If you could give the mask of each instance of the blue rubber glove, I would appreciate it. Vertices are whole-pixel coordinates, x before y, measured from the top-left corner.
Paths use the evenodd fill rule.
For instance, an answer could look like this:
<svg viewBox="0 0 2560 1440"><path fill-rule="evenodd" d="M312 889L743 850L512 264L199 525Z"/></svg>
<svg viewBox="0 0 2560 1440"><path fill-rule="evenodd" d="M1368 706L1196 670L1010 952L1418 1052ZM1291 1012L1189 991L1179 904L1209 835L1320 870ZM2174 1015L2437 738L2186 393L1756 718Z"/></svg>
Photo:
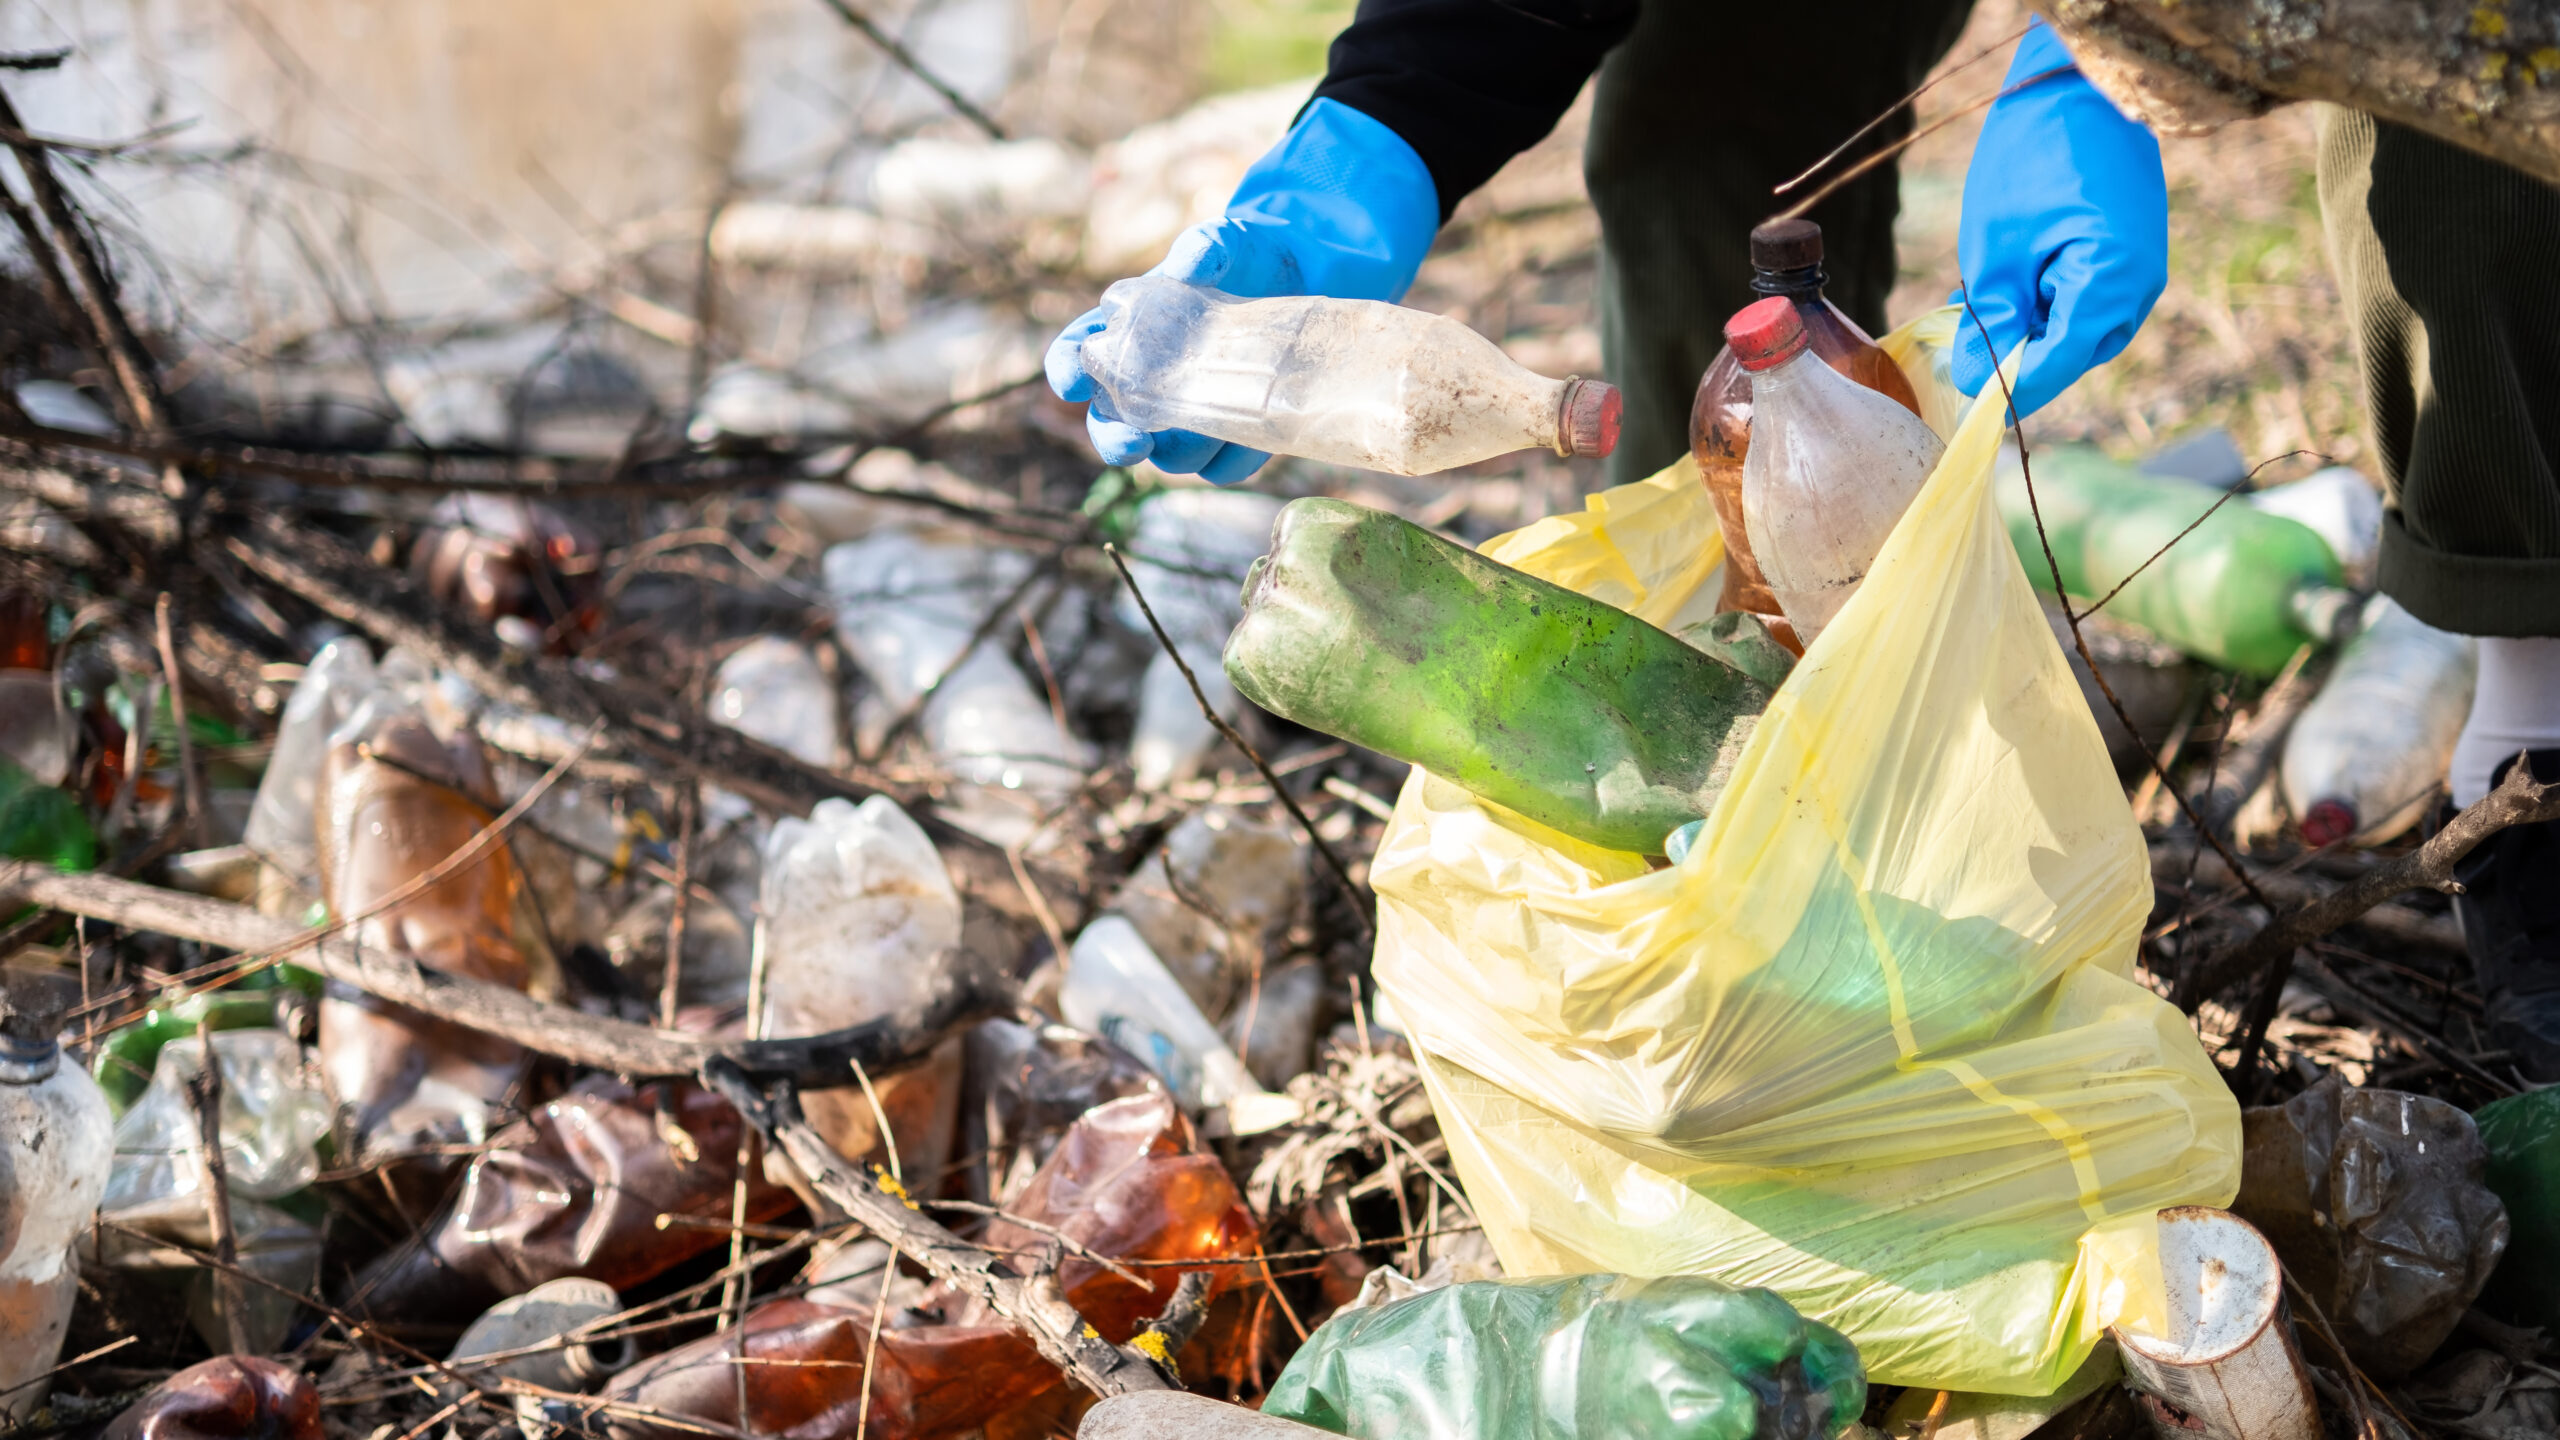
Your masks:
<svg viewBox="0 0 2560 1440"><path fill-rule="evenodd" d="M1246 173L1220 220L1193 227L1175 239L1164 261L1149 272L1251 298L1298 295L1396 301L1408 290L1440 226L1436 185L1413 147L1381 121L1328 98L1309 105L1287 136ZM1045 371L1053 391L1070 403L1089 401L1087 433L1106 464L1127 465L1146 458L1168 473L1194 473L1222 486L1244 480L1269 458L1267 453L1178 429L1147 433L1119 420L1081 367L1081 344L1104 327L1098 307L1064 328L1045 353Z"/></svg>
<svg viewBox="0 0 2560 1440"><path fill-rule="evenodd" d="M2167 281L2167 199L2159 145L2146 128L2126 118L2074 68L2032 83L1992 105L1970 162L1964 191L1959 236L1959 266L1975 313L1991 337L1988 345L1971 316L1961 317L1951 374L1966 395L1980 394L1998 363L2022 339L2028 342L2011 392L2018 415L2032 415L2086 372L2119 354L2133 338ZM2058 37L2039 18L2017 49L2003 89L2074 62Z"/></svg>

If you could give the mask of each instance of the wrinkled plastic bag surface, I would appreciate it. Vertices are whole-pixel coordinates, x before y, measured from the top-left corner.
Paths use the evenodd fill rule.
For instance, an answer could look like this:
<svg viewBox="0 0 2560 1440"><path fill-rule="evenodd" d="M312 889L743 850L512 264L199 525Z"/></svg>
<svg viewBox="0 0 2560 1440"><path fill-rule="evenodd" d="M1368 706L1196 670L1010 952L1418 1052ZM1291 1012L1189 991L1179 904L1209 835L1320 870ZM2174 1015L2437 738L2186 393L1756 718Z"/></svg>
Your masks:
<svg viewBox="0 0 2560 1440"><path fill-rule="evenodd" d="M1590 1275L1537 1281L1497 1280L1451 1285L1337 1317L1317 1329L1276 1382L1261 1411L1364 1440L1616 1440L1676 1436L1683 1440L1755 1440L1784 1436L1830 1436L1861 1412L1866 1388L1855 1350L1837 1331L1807 1321L1766 1290L1736 1290L1699 1277L1640 1278Z"/></svg>
<svg viewBox="0 0 2560 1440"><path fill-rule="evenodd" d="M2002 407L1976 406L1957 424L1936 349L1953 330L1945 311L1888 337L1935 423L1955 424L1947 453L1852 599L1780 689L1695 846L1675 868L1585 845L1414 771L1372 866L1381 911L1375 975L1407 1026L1467 1191L1508 1273L1699 1274L1772 1291L1855 1340L1874 1381L2015 1394L2048 1394L2077 1368L2111 1320L2156 1329L2163 1303L2151 1213L2169 1204L2228 1204L2239 1182L2239 1110L2180 1014L2133 978L2137 939L2150 904L2148 856L2097 729L2002 529L1990 488ZM1484 553L1674 629L1713 607L1719 532L1692 463L1488 543Z"/></svg>

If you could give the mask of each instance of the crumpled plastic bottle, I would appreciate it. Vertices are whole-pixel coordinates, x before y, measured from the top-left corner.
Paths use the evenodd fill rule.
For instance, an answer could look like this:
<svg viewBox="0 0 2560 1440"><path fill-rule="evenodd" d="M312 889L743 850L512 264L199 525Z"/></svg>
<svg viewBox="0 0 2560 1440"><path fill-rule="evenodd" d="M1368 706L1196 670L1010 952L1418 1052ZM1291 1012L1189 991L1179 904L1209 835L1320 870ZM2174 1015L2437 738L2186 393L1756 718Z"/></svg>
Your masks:
<svg viewBox="0 0 2560 1440"><path fill-rule="evenodd" d="M709 709L712 720L782 750L813 766L832 768L838 760L838 695L808 648L781 635L757 635L724 659L715 671Z"/></svg>
<svg viewBox="0 0 2560 1440"><path fill-rule="evenodd" d="M100 1440L323 1440L319 1391L310 1379L283 1363L254 1356L226 1355L207 1360L172 1375L110 1423Z"/></svg>
<svg viewBox="0 0 2560 1440"><path fill-rule="evenodd" d="M412 1245L403 1245L373 1263L350 1287L350 1301L383 1324L451 1325L550 1280L579 1275L625 1290L727 1241L742 1121L728 1102L690 1082L669 1080L636 1086L611 1077L591 1077L494 1137L487 1152L473 1158L450 1202ZM794 1197L749 1166L747 1219L760 1223L790 1211ZM660 1214L682 1218L661 1227Z"/></svg>
<svg viewBox="0 0 2560 1440"><path fill-rule="evenodd" d="M2434 1354L2484 1287L2507 1247L2511 1224L2503 1203L2483 1182L2489 1155L2470 1116L2444 1101L2403 1092L2349 1087L2334 1075L2282 1105L2245 1110L2242 1184L2230 1210L2263 1232L2295 1280L2316 1300L2351 1357L2376 1378L2404 1377Z"/></svg>
<svg viewBox="0 0 2560 1440"><path fill-rule="evenodd" d="M62 1017L78 997L77 987L60 976L12 971L0 984L0 1115L0 1207L8 1218L0 1237L0 1417L21 1422L43 1406L77 1293L77 1242L89 1226L108 1181L113 1155L108 1105L92 1079L75 1064L64 1064L58 1037Z"/></svg>
<svg viewBox="0 0 2560 1440"><path fill-rule="evenodd" d="M322 889L333 917L366 915L404 886L463 847L492 820L491 779L478 740L467 733L442 741L412 704L388 686L375 690L331 739L320 782L323 804L316 822ZM332 982L320 1007L318 1049L333 1092L351 1110L360 1163L416 1155L438 1145L478 1143L493 1129L491 1117L518 1083L527 1057L519 1046ZM407 958L424 967L521 990L546 990L554 977L547 952L519 906L522 881L510 853L501 845L403 902L352 927L352 940L367 950ZM418 1179L429 1186L451 1170L448 1163L420 1163ZM428 1208L393 1177L403 1207Z"/></svg>
<svg viewBox="0 0 2560 1440"><path fill-rule="evenodd" d="M968 1037L967 1068L974 1104L964 1114L966 1152L985 1155L990 1194L1016 1194L1053 1152L1069 1128L1088 1111L1114 1099L1164 1091L1154 1073L1123 1050L1085 1032L1060 1024L1026 1025L994 1018L973 1029Z"/></svg>
<svg viewBox="0 0 2560 1440"><path fill-rule="evenodd" d="M1078 1254L1064 1256L1058 1277L1067 1299L1108 1340L1124 1342L1161 1309L1188 1268L1209 1273L1213 1295L1245 1282L1259 1271L1227 1262L1257 1253L1258 1231L1221 1162L1199 1151L1196 1136L1166 1096L1146 1095L1111 1101L1082 1117L1022 1194L1008 1201L1009 1212L1060 1231L1087 1249L1115 1259L1197 1261L1142 1269L1150 1284L1137 1286ZM763 1434L851 1437L857 1428L873 1318L854 1287L836 1286L840 1294L768 1301L733 1330L676 1347L619 1374L604 1392L608 1398ZM1063 1388L1064 1382L1022 1335L961 1292L937 1285L914 1309L879 1331L866 1432L877 1440L932 1440L980 1429ZM1054 1243L1050 1235L999 1219L981 1242L1027 1261ZM671 1440L687 1431L640 1417L616 1415L608 1423L622 1440ZM1185 1356L1211 1366L1235 1337L1204 1332ZM738 1414L741 1371L748 1414Z"/></svg>
<svg viewBox="0 0 2560 1440"><path fill-rule="evenodd" d="M767 976L761 1034L769 1038L818 1034L921 1008L933 996L960 941L961 904L933 841L893 801L876 795L857 806L840 798L820 801L807 820L780 819L767 838L761 904L767 919ZM937 1175L948 1158L959 1096L963 1042L956 1036L940 1045L925 1063L874 1081L907 1174ZM857 1086L806 1092L802 1102L812 1126L843 1156L887 1158L870 1103Z"/></svg>
<svg viewBox="0 0 2560 1440"><path fill-rule="evenodd" d="M309 663L286 704L268 765L257 791L244 834L244 843L260 855L264 864L258 904L262 912L304 921L321 902L315 822L322 773L330 736L377 683L372 653L361 638L346 635L325 644Z"/></svg>
<svg viewBox="0 0 2560 1440"><path fill-rule="evenodd" d="M205 1026L217 1031L282 1028L278 1006L303 1006L319 1000L324 985L317 973L281 963L254 971L231 985L151 1008L143 1017L117 1029L96 1045L90 1071L119 1118L153 1086L162 1047L173 1041L194 1036Z"/></svg>
<svg viewBox="0 0 2560 1440"><path fill-rule="evenodd" d="M1265 552L1282 505L1276 498L1249 491L1184 488L1160 491L1141 503L1129 545L1131 569L1154 613L1218 713L1232 720L1237 712L1237 698L1219 663L1228 635L1242 617L1241 582L1252 561ZM1153 790L1189 776L1219 737L1172 657L1158 646L1143 675L1130 757L1138 788ZM1115 601L1123 624L1146 632L1146 617L1124 585Z"/></svg>
<svg viewBox="0 0 2560 1440"><path fill-rule="evenodd" d="M320 1273L321 1238L315 1225L277 1204L307 1187L320 1170L315 1145L330 1129L334 1107L299 1043L279 1030L254 1028L219 1031L211 1037L223 1080L220 1119L225 1178L240 1265L288 1293L253 1284L241 1286L242 1315L253 1350L280 1346L300 1308L290 1295L310 1292ZM111 1221L203 1251L213 1247L198 1119L187 1085L203 1066L203 1042L183 1037L161 1047L149 1089L114 1125L115 1159L100 1213ZM219 1349L228 1334L217 1313L212 1272L188 1266L189 1308L200 1334ZM123 1268L156 1268L156 1260L125 1236L110 1232L99 1247L106 1262Z"/></svg>
<svg viewBox="0 0 2560 1440"><path fill-rule="evenodd" d="M1738 1290L1700 1276L1649 1278L1596 1274L1557 1279L1480 1281L1448 1286L1342 1316L1318 1329L1274 1383L1262 1412L1365 1440L1613 1440L1627 1436L1677 1436L1684 1440L1814 1440L1832 1435L1863 1411L1867 1382L1855 1347L1835 1330L1805 1319L1770 1290Z"/></svg>
<svg viewBox="0 0 2560 1440"><path fill-rule="evenodd" d="M1081 784L1091 762L1089 746L1062 730L1048 703L1014 665L1006 651L1012 631L1003 623L952 671L982 619L1027 575L1030 558L1019 551L985 546L946 532L900 527L830 548L822 560L825 587L835 602L837 636L871 682L879 706L867 722L885 724L931 692L916 723L921 738L960 783L943 814L997 844L1010 844L1029 836L1042 817Z"/></svg>

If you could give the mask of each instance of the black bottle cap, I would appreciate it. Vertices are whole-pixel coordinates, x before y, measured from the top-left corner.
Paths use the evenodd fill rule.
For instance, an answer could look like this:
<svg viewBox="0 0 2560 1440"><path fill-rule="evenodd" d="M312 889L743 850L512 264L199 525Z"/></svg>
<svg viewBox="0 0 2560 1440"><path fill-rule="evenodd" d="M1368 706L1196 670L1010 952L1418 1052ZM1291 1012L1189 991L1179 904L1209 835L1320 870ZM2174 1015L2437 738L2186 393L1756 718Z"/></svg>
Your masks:
<svg viewBox="0 0 2560 1440"><path fill-rule="evenodd" d="M1793 271L1819 266L1823 259L1822 227L1808 219L1794 218L1768 221L1753 229L1749 237L1750 259L1756 269L1767 271Z"/></svg>

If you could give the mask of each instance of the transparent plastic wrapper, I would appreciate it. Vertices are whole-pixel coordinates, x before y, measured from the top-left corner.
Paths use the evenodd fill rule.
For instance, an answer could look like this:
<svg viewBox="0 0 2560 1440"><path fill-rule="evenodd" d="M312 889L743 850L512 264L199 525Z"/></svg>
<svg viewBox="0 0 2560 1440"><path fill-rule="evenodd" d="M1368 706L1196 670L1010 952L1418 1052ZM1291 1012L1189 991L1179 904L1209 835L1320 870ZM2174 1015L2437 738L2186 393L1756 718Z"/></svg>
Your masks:
<svg viewBox="0 0 2560 1440"><path fill-rule="evenodd" d="M306 667L285 706L273 751L253 802L243 841L263 858L269 873L261 883L260 908L270 914L300 919L321 902L314 821L329 736L376 685L374 658L362 638L347 635L325 644Z"/></svg>
<svg viewBox="0 0 2560 1440"><path fill-rule="evenodd" d="M1490 341L1455 319L1379 302L1307 296L1249 300L1153 274L1117 281L1101 297L1107 327L1083 343L1083 363L1116 417L1147 430L1178 428L1263 450L1361 469L1408 475L1431 474L1525 448L1551 449L1559 456L1608 454L1616 442L1622 401L1606 382L1542 377L1520 366Z"/></svg>
<svg viewBox="0 0 2560 1440"><path fill-rule="evenodd" d="M1143 502L1128 547L1133 571L1153 611L1217 712L1233 720L1238 702L1219 664L1220 652L1243 611L1238 593L1249 566L1266 548L1282 502L1252 491L1184 488L1161 491ZM1156 648L1141 683L1138 715L1130 753L1137 784L1147 790L1188 777L1219 738L1171 656ZM1122 586L1116 600L1122 622L1137 630L1148 628L1134 597Z"/></svg>
<svg viewBox="0 0 2560 1440"><path fill-rule="evenodd" d="M1306 883L1306 851L1300 833L1286 824L1262 820L1239 808L1211 803L1189 813L1113 896L1110 909L1128 919L1208 1019L1224 1019L1263 958L1266 945L1292 920Z"/></svg>
<svg viewBox="0 0 2560 1440"><path fill-rule="evenodd" d="M1831 1436L1862 1412L1867 1386L1855 1347L1834 1330L1808 1321L1766 1289L1737 1290L1700 1276L1642 1278L1597 1274L1556 1279L1480 1281L1437 1288L1342 1315L1318 1328L1274 1383L1261 1411L1362 1440L1607 1440L1653 1435L1693 1440L1784 1440Z"/></svg>
<svg viewBox="0 0 2560 1440"><path fill-rule="evenodd" d="M1015 550L986 547L944 532L897 527L829 548L822 560L825 587L834 601L838 638L869 678L879 707L865 721L880 725L924 699L917 732L961 784L947 812L956 822L1001 845L1029 836L1041 816L1081 784L1091 759L1089 747L1062 729L1050 706L1005 653L1012 630L1002 627L962 658L979 623L1027 575L1031 557Z"/></svg>
<svg viewBox="0 0 2560 1440"><path fill-rule="evenodd" d="M2375 595L2364 607L2361 629L2343 647L2329 677L2286 735L2280 772L2286 801L2309 843L2318 847L2348 838L2366 846L2391 839L2416 823L2438 790L2471 706L2477 663L2476 641L2426 625L2385 595Z"/></svg>
<svg viewBox="0 0 2560 1440"><path fill-rule="evenodd" d="M2484 1104L2473 1116L2488 1157L2484 1180L2507 1208L2511 1227L2510 1248L2482 1296L2482 1306L2514 1322L2560 1332L2560 1088L2544 1088Z"/></svg>
<svg viewBox="0 0 2560 1440"><path fill-rule="evenodd" d="M2353 1088L2333 1075L2280 1107L2255 1107L2244 1114L2245 1178L2231 1210L2265 1234L2297 1283L2311 1294L2356 1362L2380 1379L2408 1375L2437 1350L2487 1282L2507 1247L2511 1224L2502 1202L2483 1182L2489 1155L2470 1116L2444 1101L2397 1091Z"/></svg>
<svg viewBox="0 0 2560 1440"><path fill-rule="evenodd" d="M782 750L811 765L831 769L838 761L838 694L807 647L780 636L756 636L724 659L714 673L710 710L712 720Z"/></svg>
<svg viewBox="0 0 2560 1440"><path fill-rule="evenodd" d="M0 994L0 1208L5 1208L6 1226L0 1229L0 1419L23 1421L43 1407L78 1291L76 1246L89 1228L109 1179L113 1155L109 1106L95 1083L77 1064L65 1063L57 1038L65 1012L79 1000L78 984L54 975L12 973Z"/></svg>
<svg viewBox="0 0 2560 1440"><path fill-rule="evenodd" d="M945 965L960 943L962 907L931 838L891 800L876 795L857 806L841 799L821 800L807 818L776 821L766 843L761 902L767 921L768 969L761 1035L771 1038L822 1033L921 1008L934 995ZM919 1175L938 1174L948 1156L957 1113L963 1042L956 1036L938 1047L927 1062L874 1081L905 1169ZM841 1154L858 1160L884 1150L872 1104L857 1087L809 1091L803 1099L810 1122Z"/></svg>
<svg viewBox="0 0 2560 1440"><path fill-rule="evenodd" d="M1852 1339L1876 1381L2017 1394L2049 1394L2083 1361L2108 1323L2161 1306L2153 1211L2172 1204L2228 1202L2240 1177L2238 1108L2180 1013L2132 978L2138 936L2151 904L2149 858L2097 731L2019 565L1989 493L2001 412L1976 406L1851 599L1780 687L1686 859L1672 867L1574 841L1419 770L1407 781L1372 868L1381 904L1375 974L1415 1050L1454 1161L1507 1273L1701 1274L1768 1289ZM1710 501L1688 462L1486 545L1489 555L1661 624L1691 605L1722 552ZM1945 413L1934 357L1909 327L1882 342L1911 376L1928 415Z"/></svg>
<svg viewBox="0 0 2560 1440"><path fill-rule="evenodd" d="M1105 1038L1149 1066L1188 1109L1216 1106L1261 1088L1128 919L1108 913L1089 924L1073 944L1060 1002L1063 1017L1071 1024Z"/></svg>
<svg viewBox="0 0 2560 1440"><path fill-rule="evenodd" d="M323 1440L320 1397L314 1382L288 1365L256 1356L218 1356L171 1375L107 1426L100 1440Z"/></svg>
<svg viewBox="0 0 2560 1440"><path fill-rule="evenodd" d="M1774 296L1744 308L1724 329L1738 362L1752 376L1752 432L1742 469L1742 511L1765 583L1800 642L1809 645L1853 595L1882 545L1943 454L1943 441L1903 400L1861 384L1819 355L1792 299Z"/></svg>

